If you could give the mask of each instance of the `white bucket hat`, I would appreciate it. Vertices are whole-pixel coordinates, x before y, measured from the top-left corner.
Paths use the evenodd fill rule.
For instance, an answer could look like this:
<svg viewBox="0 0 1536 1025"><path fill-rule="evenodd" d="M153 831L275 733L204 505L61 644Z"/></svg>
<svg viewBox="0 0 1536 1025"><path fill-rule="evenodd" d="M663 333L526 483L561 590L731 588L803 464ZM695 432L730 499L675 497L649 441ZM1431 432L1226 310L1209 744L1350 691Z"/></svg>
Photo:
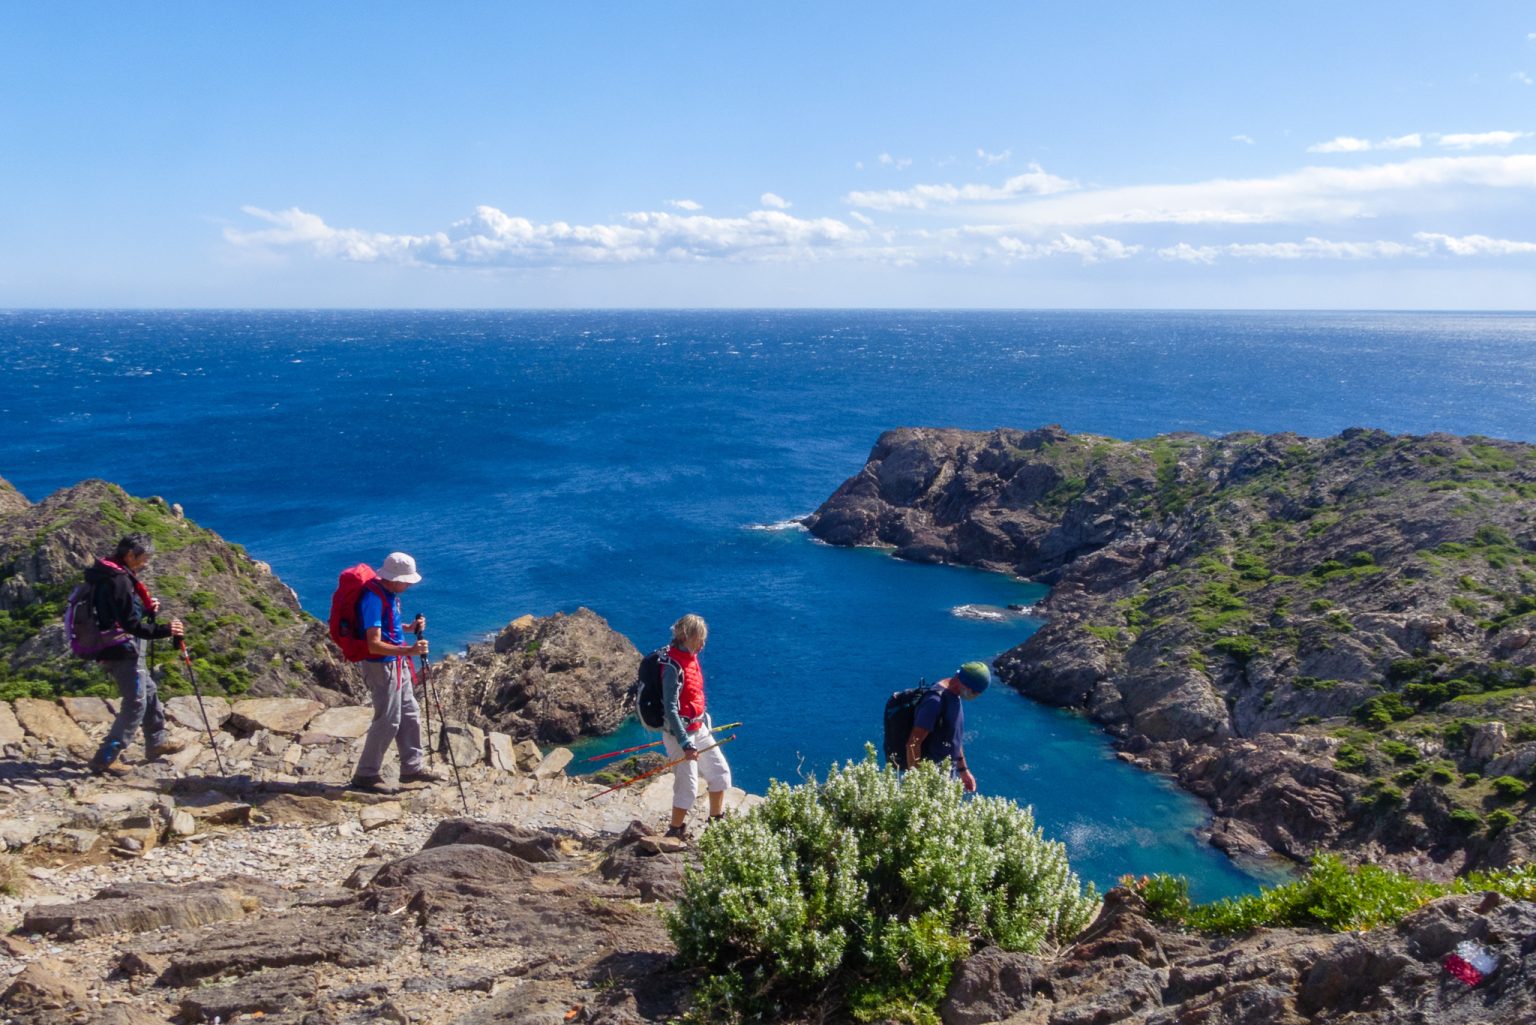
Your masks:
<svg viewBox="0 0 1536 1025"><path fill-rule="evenodd" d="M408 554L401 552L394 552L387 556L378 575L382 580L412 584L420 582L422 578L417 571L415 560Z"/></svg>

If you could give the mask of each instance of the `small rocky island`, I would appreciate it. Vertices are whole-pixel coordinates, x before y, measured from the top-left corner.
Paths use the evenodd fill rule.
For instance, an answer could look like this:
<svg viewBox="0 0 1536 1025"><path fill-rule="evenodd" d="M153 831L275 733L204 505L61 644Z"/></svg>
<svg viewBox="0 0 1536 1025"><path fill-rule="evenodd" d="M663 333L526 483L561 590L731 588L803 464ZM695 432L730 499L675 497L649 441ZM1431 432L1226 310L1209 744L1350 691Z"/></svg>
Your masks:
<svg viewBox="0 0 1536 1025"><path fill-rule="evenodd" d="M1438 876L1529 861L1536 837L1531 794L1536 741L1536 446L1478 437L1398 436L1358 428L1327 439L1243 433L1214 438L1183 433L1127 442L1046 428L983 432L913 428L884 433L863 468L806 521L811 533L830 544L888 546L898 557L1009 572L1051 585L1040 631L996 660L1001 677L1036 701L1083 710L1114 736L1124 758L1172 775L1216 812L1212 841L1233 853L1276 851L1299 861L1328 850Z"/></svg>

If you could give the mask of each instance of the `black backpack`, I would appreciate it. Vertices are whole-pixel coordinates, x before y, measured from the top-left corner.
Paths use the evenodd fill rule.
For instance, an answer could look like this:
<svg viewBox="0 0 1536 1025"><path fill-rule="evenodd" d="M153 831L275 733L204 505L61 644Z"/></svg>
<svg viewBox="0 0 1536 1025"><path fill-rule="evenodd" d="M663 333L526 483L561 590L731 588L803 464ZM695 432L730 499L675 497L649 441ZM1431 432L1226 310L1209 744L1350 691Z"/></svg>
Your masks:
<svg viewBox="0 0 1536 1025"><path fill-rule="evenodd" d="M648 729L659 730L663 728L664 716L662 705L662 688L663 664L677 666L669 656L667 646L655 650L645 656L640 663L632 690L632 698L637 716L642 724Z"/></svg>
<svg viewBox="0 0 1536 1025"><path fill-rule="evenodd" d="M935 689L922 680L917 687L895 692L887 700L884 710L884 722L883 753L886 764L901 769L906 768L905 751L914 723L916 706ZM940 718L935 724L935 733L943 721L942 704Z"/></svg>

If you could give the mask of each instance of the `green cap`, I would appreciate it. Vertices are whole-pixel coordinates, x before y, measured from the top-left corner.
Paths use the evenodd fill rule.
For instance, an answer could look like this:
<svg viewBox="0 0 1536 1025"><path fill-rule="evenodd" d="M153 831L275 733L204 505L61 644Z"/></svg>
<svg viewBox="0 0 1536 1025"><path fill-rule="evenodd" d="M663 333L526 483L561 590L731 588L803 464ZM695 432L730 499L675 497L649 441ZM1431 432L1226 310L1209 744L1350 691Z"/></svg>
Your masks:
<svg viewBox="0 0 1536 1025"><path fill-rule="evenodd" d="M980 661L971 661L962 665L956 674L961 684L977 694L984 693L991 681L991 674L986 664Z"/></svg>

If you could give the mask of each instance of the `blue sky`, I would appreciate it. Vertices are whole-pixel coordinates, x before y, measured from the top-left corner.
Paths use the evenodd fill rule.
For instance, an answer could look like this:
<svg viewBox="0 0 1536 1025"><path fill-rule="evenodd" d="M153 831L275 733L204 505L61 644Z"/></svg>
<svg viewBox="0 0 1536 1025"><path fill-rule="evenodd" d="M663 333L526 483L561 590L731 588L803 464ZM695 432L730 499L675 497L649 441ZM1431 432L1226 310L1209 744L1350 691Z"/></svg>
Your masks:
<svg viewBox="0 0 1536 1025"><path fill-rule="evenodd" d="M0 8L0 307L299 307L756 306L1347 308L1536 308L1536 3L802 3L17 3Z"/></svg>

